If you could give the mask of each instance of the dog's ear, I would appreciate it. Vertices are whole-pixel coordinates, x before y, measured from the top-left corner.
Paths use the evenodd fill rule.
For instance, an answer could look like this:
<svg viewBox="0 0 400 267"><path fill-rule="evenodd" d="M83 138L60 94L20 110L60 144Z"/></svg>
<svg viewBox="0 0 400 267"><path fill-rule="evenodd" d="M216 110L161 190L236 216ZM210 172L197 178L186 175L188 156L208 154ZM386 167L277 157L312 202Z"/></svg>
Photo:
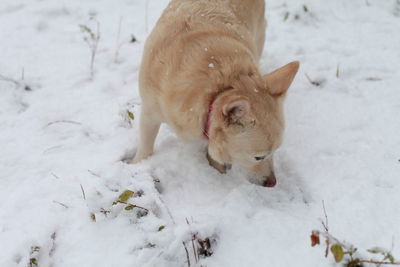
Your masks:
<svg viewBox="0 0 400 267"><path fill-rule="evenodd" d="M245 115L249 113L250 107L250 105L248 99L244 97L236 97L228 100L222 107L222 111L223 115L227 118L230 123L238 123Z"/></svg>
<svg viewBox="0 0 400 267"><path fill-rule="evenodd" d="M268 74L263 76L264 83L267 90L271 95L277 97L284 96L292 82L299 68L299 61L294 61Z"/></svg>

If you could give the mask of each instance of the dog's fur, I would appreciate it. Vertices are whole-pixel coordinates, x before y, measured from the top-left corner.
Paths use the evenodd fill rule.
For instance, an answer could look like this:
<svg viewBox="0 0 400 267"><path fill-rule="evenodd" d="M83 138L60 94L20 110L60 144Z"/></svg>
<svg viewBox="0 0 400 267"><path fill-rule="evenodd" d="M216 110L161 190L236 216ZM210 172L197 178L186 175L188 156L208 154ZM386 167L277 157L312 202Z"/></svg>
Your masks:
<svg viewBox="0 0 400 267"><path fill-rule="evenodd" d="M238 164L262 179L267 186L274 186L276 181L273 172L273 153L281 143L284 125L282 105L285 94L299 67L299 62L293 62L263 77L259 72L258 63L264 44L266 25L264 17L264 0L171 0L146 42L139 78L140 93L142 98L139 146L133 162L139 162L152 154L155 139L161 123L165 122L172 126L179 137L188 140L201 139L208 120L210 126L207 130L208 140L208 152L210 163L222 172L226 163ZM256 160L255 157L266 157L262 160ZM211 104L213 109L208 115Z"/></svg>

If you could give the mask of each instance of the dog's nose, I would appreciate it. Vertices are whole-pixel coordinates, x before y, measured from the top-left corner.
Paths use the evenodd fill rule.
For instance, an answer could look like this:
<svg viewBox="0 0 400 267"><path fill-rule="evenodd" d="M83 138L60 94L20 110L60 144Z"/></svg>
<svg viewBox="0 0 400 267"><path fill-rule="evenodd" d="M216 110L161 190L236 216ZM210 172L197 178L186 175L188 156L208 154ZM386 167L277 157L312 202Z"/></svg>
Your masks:
<svg viewBox="0 0 400 267"><path fill-rule="evenodd" d="M264 181L263 186L268 187L273 187L275 186L277 182L276 183L276 178L273 172L268 176L264 176Z"/></svg>

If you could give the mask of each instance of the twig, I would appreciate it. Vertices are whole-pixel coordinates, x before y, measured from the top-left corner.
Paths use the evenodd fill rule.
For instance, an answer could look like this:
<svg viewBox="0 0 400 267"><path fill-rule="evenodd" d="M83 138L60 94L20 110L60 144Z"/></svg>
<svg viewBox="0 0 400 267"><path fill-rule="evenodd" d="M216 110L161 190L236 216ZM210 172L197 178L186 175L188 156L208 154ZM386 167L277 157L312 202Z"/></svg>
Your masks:
<svg viewBox="0 0 400 267"><path fill-rule="evenodd" d="M66 123L78 125L83 125L79 122L68 120L58 120L56 121L50 122L44 127L52 126L50 125L61 123Z"/></svg>
<svg viewBox="0 0 400 267"><path fill-rule="evenodd" d="M336 78L339 78L340 75L340 71L339 66L340 66L338 63L336 71Z"/></svg>
<svg viewBox="0 0 400 267"><path fill-rule="evenodd" d="M321 85L321 83L313 80L305 73L305 75L307 79L312 85L317 86L317 87Z"/></svg>
<svg viewBox="0 0 400 267"><path fill-rule="evenodd" d="M63 206L63 207L68 209L70 207L68 206L67 205L57 201L53 200L53 202L62 206Z"/></svg>
<svg viewBox="0 0 400 267"><path fill-rule="evenodd" d="M196 240L196 235L194 234L192 235L192 239L191 241L194 255L196 263L200 262L199 261L197 250L194 243L194 240Z"/></svg>
<svg viewBox="0 0 400 267"><path fill-rule="evenodd" d="M94 73L94 62L98 46L98 43L100 39L100 25L98 21L97 23L97 33L96 38L92 43L91 52L91 56L90 71L91 79L93 79Z"/></svg>
<svg viewBox="0 0 400 267"><path fill-rule="evenodd" d="M90 68L90 79L92 80L94 76L94 63L97 50L100 38L100 24L95 18L96 24L96 33L93 33L92 29L85 25L79 25L81 29L82 32L87 35L83 39L88 46L91 51Z"/></svg>
<svg viewBox="0 0 400 267"><path fill-rule="evenodd" d="M133 206L144 210L148 212L149 210L146 208L139 206L135 204L127 204L129 205L133 205Z"/></svg>
<svg viewBox="0 0 400 267"><path fill-rule="evenodd" d="M159 196L159 200L161 201L165 208L173 224L176 225L176 223L168 207L165 203L160 195Z"/></svg>
<svg viewBox="0 0 400 267"><path fill-rule="evenodd" d="M123 43L121 43L119 42L121 30L123 17L121 16L119 20L117 35L116 44L116 48L114 56L114 63L117 63L119 54L119 50L121 47Z"/></svg>
<svg viewBox="0 0 400 267"><path fill-rule="evenodd" d="M192 234L192 236L191 240L193 252L196 263L197 264L199 260L198 257L197 252L194 242L194 240L198 239L196 238L196 234ZM189 227L190 225L189 221L187 217L185 217L186 222Z"/></svg>
<svg viewBox="0 0 400 267"><path fill-rule="evenodd" d="M286 11L284 15L284 21L285 21L289 18L290 12Z"/></svg>
<svg viewBox="0 0 400 267"><path fill-rule="evenodd" d="M97 178L101 178L101 176L92 171L88 169L87 171L94 176L99 177Z"/></svg>
<svg viewBox="0 0 400 267"><path fill-rule="evenodd" d="M4 76L0 74L0 80L6 81L8 82L15 83L13 84L17 87L20 87L21 83L11 78Z"/></svg>
<svg viewBox="0 0 400 267"><path fill-rule="evenodd" d="M58 145L50 147L46 149L41 153L45 154L50 151L55 150L55 149L63 147L62 145Z"/></svg>
<svg viewBox="0 0 400 267"><path fill-rule="evenodd" d="M81 183L80 185L83 197L84 200L86 200L85 192Z"/></svg>
<svg viewBox="0 0 400 267"><path fill-rule="evenodd" d="M51 236L52 243L49 253L50 258L53 254L55 250L56 246L55 247L56 232L53 232L51 235Z"/></svg>
<svg viewBox="0 0 400 267"><path fill-rule="evenodd" d="M191 266L190 263L189 253L187 248L185 242L182 241L182 243L185 249L186 253L187 260L188 266L189 267Z"/></svg>
<svg viewBox="0 0 400 267"><path fill-rule="evenodd" d="M0 80L7 81L5 82L10 82L14 84L16 89L21 88L22 88L26 91L30 91L32 90L31 87L24 82L24 67L22 70L22 76L20 81L14 79L0 74Z"/></svg>
<svg viewBox="0 0 400 267"><path fill-rule="evenodd" d="M367 77L366 80L369 81L381 81L382 79L378 77Z"/></svg>
<svg viewBox="0 0 400 267"><path fill-rule="evenodd" d="M328 236L329 234L328 223L328 219L325 207L324 200L322 200L322 204L325 218L325 223L322 219L321 222L325 230L325 232ZM329 253L330 239L331 238L326 238L325 242L326 244L325 257L327 257Z"/></svg>
<svg viewBox="0 0 400 267"><path fill-rule="evenodd" d="M378 265L400 265L400 262L387 262L383 261L367 260L358 260L359 263L370 263Z"/></svg>
<svg viewBox="0 0 400 267"><path fill-rule="evenodd" d="M325 206L324 201L325 200L322 200L322 204L325 218L325 223L322 221L323 226L326 232L328 233L328 219Z"/></svg>
<svg viewBox="0 0 400 267"><path fill-rule="evenodd" d="M117 199L116 203L119 203L127 205L131 205L131 206L139 208L148 211L146 212L150 211L146 208L139 206L135 204L132 204L118 200Z"/></svg>
<svg viewBox="0 0 400 267"><path fill-rule="evenodd" d="M53 173L50 174L57 179L60 179L60 177Z"/></svg>

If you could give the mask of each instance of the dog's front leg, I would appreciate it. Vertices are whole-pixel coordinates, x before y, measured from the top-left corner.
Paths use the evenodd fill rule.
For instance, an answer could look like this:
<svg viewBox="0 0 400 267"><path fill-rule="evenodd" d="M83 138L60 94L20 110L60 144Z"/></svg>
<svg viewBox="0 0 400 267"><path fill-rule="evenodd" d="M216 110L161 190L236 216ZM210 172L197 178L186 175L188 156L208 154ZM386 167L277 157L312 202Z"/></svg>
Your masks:
<svg viewBox="0 0 400 267"><path fill-rule="evenodd" d="M140 124L139 142L137 151L132 163L136 163L148 157L153 153L154 143L160 127L160 123L158 119L156 119L151 110L142 105L141 113Z"/></svg>

